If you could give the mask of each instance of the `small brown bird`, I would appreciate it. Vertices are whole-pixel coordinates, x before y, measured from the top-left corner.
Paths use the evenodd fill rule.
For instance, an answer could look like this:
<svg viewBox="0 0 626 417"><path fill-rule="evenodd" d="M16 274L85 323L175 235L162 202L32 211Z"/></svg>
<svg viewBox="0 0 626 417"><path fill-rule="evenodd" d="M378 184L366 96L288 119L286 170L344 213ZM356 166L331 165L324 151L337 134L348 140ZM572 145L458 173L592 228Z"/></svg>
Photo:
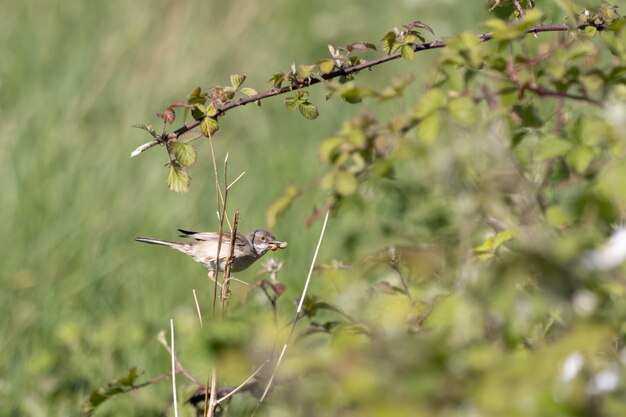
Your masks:
<svg viewBox="0 0 626 417"><path fill-rule="evenodd" d="M181 237L193 238L195 240L183 243L142 237L135 238L136 241L147 243L167 246L177 250L191 257L205 266L214 272L217 264L216 259L219 259L219 271L224 271L231 247L231 234L223 233L219 256L217 256L219 233L213 232L195 232L178 229ZM244 270L270 250L274 251L288 246L287 242L278 241L270 232L263 230L256 230L252 232L236 233L233 261L231 268L231 272L239 272Z"/></svg>

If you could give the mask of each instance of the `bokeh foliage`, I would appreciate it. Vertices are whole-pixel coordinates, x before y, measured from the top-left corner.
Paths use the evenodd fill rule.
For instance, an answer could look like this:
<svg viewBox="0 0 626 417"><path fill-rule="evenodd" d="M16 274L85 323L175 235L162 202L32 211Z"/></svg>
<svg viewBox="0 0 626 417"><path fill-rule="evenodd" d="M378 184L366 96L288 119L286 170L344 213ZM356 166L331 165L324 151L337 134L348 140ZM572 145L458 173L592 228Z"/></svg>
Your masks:
<svg viewBox="0 0 626 417"><path fill-rule="evenodd" d="M277 1L271 9L247 2L129 4L115 1L88 7L80 2L26 2L12 5L0 36L11 52L0 64L2 108L2 231L7 243L2 270L0 361L0 413L11 415L71 415L79 411L92 391L112 380L115 390L168 371L169 359L155 336L175 318L179 360L202 382L217 365L220 386L237 386L283 341L318 233L315 210L334 209L305 311L274 388L259 413L270 415L621 415L625 412L624 264L608 267L597 259L597 250L625 219L626 33L607 3L545 2L512 28L504 23L517 12L510 2L496 2L490 15L487 2L402 3L394 7L361 1L317 4ZM260 91L269 74L296 61L317 62L328 54L326 45L380 38L414 14L450 44L440 52L404 53L406 60L344 82L310 89L304 100L317 104L320 117L313 122L285 110L281 98L235 110L222 120L214 141L221 159L228 151L231 174L248 171L234 189L230 206L241 210L245 230L273 221L275 234L290 242L278 280L287 286L278 291L276 316L261 289L234 285L228 320L209 320L211 286L199 266L177 254L133 245L132 237L141 233L164 237L177 227L216 229L212 169L207 144L196 140L197 153L180 144L173 151L194 179L188 195L166 190L161 164L166 161L159 147L131 161L127 155L143 138L128 128L207 80L219 79L237 89L229 74L246 73L245 85ZM172 414L169 384L162 382L105 401L96 415ZM587 19L606 19L612 30L521 37L521 28L538 23L582 23ZM237 395L226 410L231 415L250 415L256 401L249 392ZM196 288L205 314L204 328L199 325L190 289ZM179 377L180 400L190 397L195 387ZM482 45L475 35L492 30L497 40ZM218 40L202 51L198 44L210 34ZM249 271L238 276L251 282L262 278ZM468 10L459 17L450 12L461 6ZM194 415L192 406L183 405L183 415Z"/></svg>

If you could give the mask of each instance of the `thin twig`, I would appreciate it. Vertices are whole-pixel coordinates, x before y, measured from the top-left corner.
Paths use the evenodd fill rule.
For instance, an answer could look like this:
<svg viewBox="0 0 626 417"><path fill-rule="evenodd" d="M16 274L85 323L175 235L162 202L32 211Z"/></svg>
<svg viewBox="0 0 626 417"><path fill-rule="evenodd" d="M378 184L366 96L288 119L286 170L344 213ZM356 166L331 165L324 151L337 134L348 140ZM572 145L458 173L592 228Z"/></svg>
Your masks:
<svg viewBox="0 0 626 417"><path fill-rule="evenodd" d="M381 64L401 58L401 52L397 52L392 54L387 55L355 65L339 69L328 74L324 74L316 78L311 78L303 81L297 86L290 85L279 88L272 88L249 97L245 97L231 101L218 108L217 115L214 117L222 116L228 111L232 109L272 97L288 93L295 89L308 87L332 79L353 74L365 69L368 69ZM607 28L604 24L594 24L586 23L575 27L571 27L565 24L557 25L537 25L526 30L526 34L535 34L547 32L564 32L572 30L583 30L588 27L595 27L599 32ZM435 40L435 41L411 45L415 52L419 52L447 47L448 45L447 41ZM200 125L202 120L200 119L188 123L166 136L164 140L170 137L177 138ZM493 40L493 33L486 33L477 36L480 41L487 42Z"/></svg>
<svg viewBox="0 0 626 417"><path fill-rule="evenodd" d="M207 417L213 417L214 411L217 404L216 401L216 391L217 379L217 375L215 367L213 367L211 373L211 383L210 394L209 405L207 413Z"/></svg>
<svg viewBox="0 0 626 417"><path fill-rule="evenodd" d="M236 237L239 217L239 213L237 210L234 215L233 226L231 230L231 237L230 235L231 242L229 254L227 259L223 277L221 292L222 312L222 317L224 317L226 312L226 308L228 297L229 288L230 276L232 265L234 258L234 251L236 244ZM227 188L226 192L229 190Z"/></svg>
<svg viewBox="0 0 626 417"><path fill-rule="evenodd" d="M244 170L234 181L230 183L226 189L229 190L232 186L236 184L236 182L244 176L246 172Z"/></svg>
<svg viewBox="0 0 626 417"><path fill-rule="evenodd" d="M517 11L520 18L524 18L525 16L525 12L521 5L519 0L512 0L512 2Z"/></svg>
<svg viewBox="0 0 626 417"><path fill-rule="evenodd" d="M305 284L303 289L290 332L278 358L276 364L265 389L257 405L257 408L262 403L270 389L279 366L280 366L288 345L293 335L297 321L301 311L306 295L313 271L325 232L330 212L331 211L327 209L317 246L315 250Z"/></svg>
<svg viewBox="0 0 626 417"><path fill-rule="evenodd" d="M161 331L158 336L158 341L162 344L169 354L174 356L176 363L176 367L178 371L175 373L182 373L186 378L195 383L200 387L205 386L200 382L183 367L174 354L172 348L168 344L165 338L165 332Z"/></svg>
<svg viewBox="0 0 626 417"><path fill-rule="evenodd" d="M221 247L222 239L223 217L218 215L221 208L220 202L224 200L220 199L221 194L221 190L219 186L216 158L212 140L212 136L209 130L209 141L211 152L214 171L216 191L216 198L217 202L218 216L220 228L218 236L217 253L215 266L213 272L209 271L209 274L213 273L214 281L214 286L212 308L212 318L215 314L215 310L217 302L217 293L219 273L219 255Z"/></svg>
<svg viewBox="0 0 626 417"><path fill-rule="evenodd" d="M174 413L175 417L178 417L177 403L176 382L176 362L174 346L174 323L173 319L170 320L171 342L171 355L172 381L173 401Z"/></svg>
<svg viewBox="0 0 626 417"><path fill-rule="evenodd" d="M550 90L546 88L540 86L522 85L522 91L526 90L534 93L539 96L546 96L560 98L565 98L578 101L584 101L591 104L595 105L599 107L603 107L603 102L589 97L585 94L580 96L571 94L566 92L562 92L554 90Z"/></svg>
<svg viewBox="0 0 626 417"><path fill-rule="evenodd" d="M217 400L216 404L219 404L242 389L246 384L260 372L262 368L266 365L267 361L265 361L244 381L242 383L227 394L222 397L218 400Z"/></svg>
<svg viewBox="0 0 626 417"><path fill-rule="evenodd" d="M219 214L219 225L217 251L214 272L215 281L212 308L212 316L214 316L217 302L217 288L219 284L220 260L221 247L223 242L223 234L224 218L227 217L226 210L226 206L228 193L228 189L225 189L223 193L220 186L214 149L212 142L212 136L209 135L210 144L214 169L215 181L216 187L217 203ZM227 183L227 170L228 152L224 161L224 182ZM231 245L235 244L231 241Z"/></svg>
<svg viewBox="0 0 626 417"><path fill-rule="evenodd" d="M129 388L129 391L137 390L142 388L153 384L164 379L170 378L173 372L169 371L162 374L156 376L145 382L139 384L133 385ZM182 372L178 369L175 373L177 374Z"/></svg>
<svg viewBox="0 0 626 417"><path fill-rule="evenodd" d="M208 409L210 394L209 395L210 380L210 376L207 376L207 384L205 385L204 394L204 417L208 417L209 407Z"/></svg>
<svg viewBox="0 0 626 417"><path fill-rule="evenodd" d="M195 289L192 290L197 312L199 319L201 327L203 327L203 324L201 312Z"/></svg>

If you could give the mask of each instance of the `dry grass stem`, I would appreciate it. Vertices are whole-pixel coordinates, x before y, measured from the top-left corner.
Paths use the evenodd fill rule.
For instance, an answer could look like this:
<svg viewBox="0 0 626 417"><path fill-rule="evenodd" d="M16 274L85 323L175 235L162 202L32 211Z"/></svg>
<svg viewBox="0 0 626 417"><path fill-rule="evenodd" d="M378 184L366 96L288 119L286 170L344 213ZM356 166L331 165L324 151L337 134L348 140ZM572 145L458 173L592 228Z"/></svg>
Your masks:
<svg viewBox="0 0 626 417"><path fill-rule="evenodd" d="M174 347L174 323L173 319L170 320L171 342L171 351L170 349L171 357L172 389L173 399L173 403L174 413L175 417L178 417L177 403L176 380L176 362Z"/></svg>
<svg viewBox="0 0 626 417"><path fill-rule="evenodd" d="M168 343L165 337L165 332L161 331L158 336L158 341L162 344L169 354L173 357L175 361L176 369L175 373L179 373L183 374L186 378L195 383L202 388L203 384L187 371L176 357L173 350Z"/></svg>
<svg viewBox="0 0 626 417"><path fill-rule="evenodd" d="M249 377L238 386L230 392L222 397L215 403L219 404L231 396L235 394L240 390L251 380L256 376L267 363L267 360L261 364Z"/></svg>
<svg viewBox="0 0 626 417"><path fill-rule="evenodd" d="M236 182L244 176L246 172L244 170L235 180L228 185L226 189L228 190L233 186L237 183Z"/></svg>
<svg viewBox="0 0 626 417"><path fill-rule="evenodd" d="M211 372L211 382L210 395L208 407L205 412L207 417L213 417L215 406L217 405L216 401L216 397L217 389L216 391L217 379L217 375L216 370L214 367Z"/></svg>
<svg viewBox="0 0 626 417"><path fill-rule="evenodd" d="M192 291L195 303L196 308L200 323L201 327L203 327L203 322L200 308L199 303L197 297L196 291L194 288Z"/></svg>
<svg viewBox="0 0 626 417"><path fill-rule="evenodd" d="M270 389L277 371L282 361L287 348L293 335L297 321L301 311L316 262L317 258L325 232L327 224L329 218L330 210L327 210L325 216L320 235L313 257L297 309L288 337L282 349L263 394L260 399L258 405L262 403Z"/></svg>
<svg viewBox="0 0 626 417"><path fill-rule="evenodd" d="M234 215L233 227L231 230L231 242L229 254L226 263L222 285L221 292L222 312L222 316L224 316L226 311L226 307L228 298L229 288L230 274L234 257L234 251L239 217L239 213L237 210Z"/></svg>

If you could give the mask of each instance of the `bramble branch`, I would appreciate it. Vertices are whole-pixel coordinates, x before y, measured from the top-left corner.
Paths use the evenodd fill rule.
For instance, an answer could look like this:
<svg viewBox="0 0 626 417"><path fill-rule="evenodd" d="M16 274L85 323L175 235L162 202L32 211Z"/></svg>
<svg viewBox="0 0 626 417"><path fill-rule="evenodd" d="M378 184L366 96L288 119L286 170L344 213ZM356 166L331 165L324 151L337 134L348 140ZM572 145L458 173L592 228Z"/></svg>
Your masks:
<svg viewBox="0 0 626 417"><path fill-rule="evenodd" d="M296 87L290 85L279 88L272 88L251 96L233 100L218 108L215 117L221 116L231 109L242 106L276 96L288 93L296 89L308 87L319 83L343 76L347 76L402 57L401 51L400 51L355 65L339 69L319 77L306 80ZM573 28L565 24L560 25L540 25L534 26L525 31L528 34L537 34L547 32L565 32ZM171 133L162 135L159 141L164 141L177 138L200 125L201 120L194 120ZM413 51L418 52L447 47L448 45L447 41L435 40L434 41L411 45ZM599 31L606 30L606 24L595 24L587 23L576 26L576 30L583 30L588 27L593 27ZM491 32L477 36L481 41L486 42L493 40L494 36ZM574 98L566 94L561 97L570 98Z"/></svg>

